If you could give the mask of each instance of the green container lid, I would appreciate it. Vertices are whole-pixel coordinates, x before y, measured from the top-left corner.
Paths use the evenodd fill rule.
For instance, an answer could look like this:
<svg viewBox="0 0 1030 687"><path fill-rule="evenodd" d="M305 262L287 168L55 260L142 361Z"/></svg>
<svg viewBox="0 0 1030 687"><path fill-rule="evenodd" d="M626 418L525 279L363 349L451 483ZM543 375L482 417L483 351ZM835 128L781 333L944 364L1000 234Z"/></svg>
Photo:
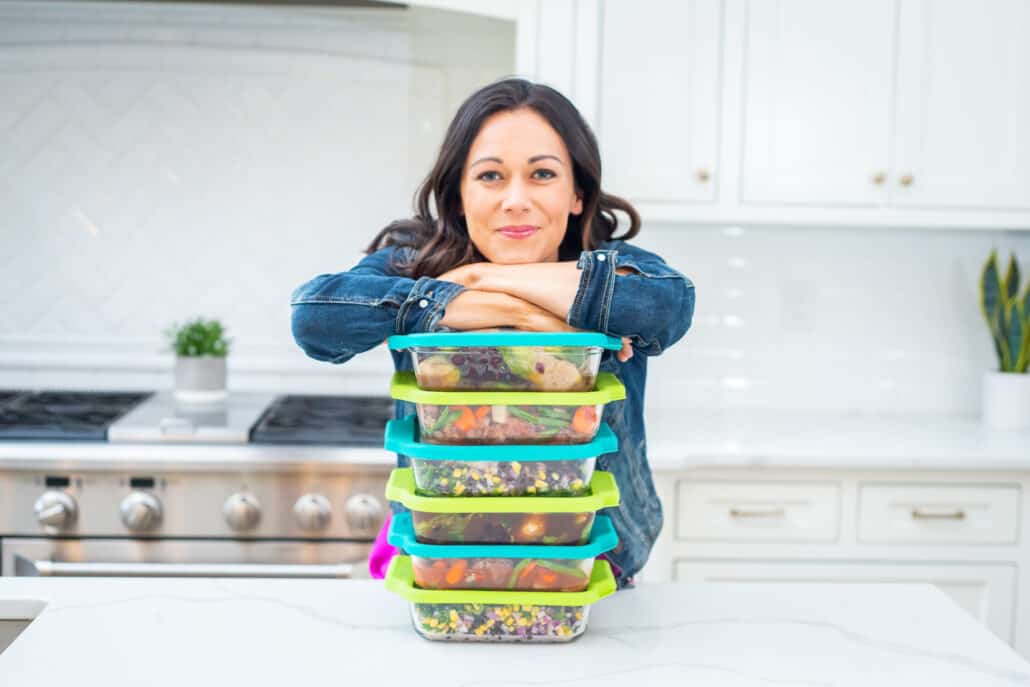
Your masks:
<svg viewBox="0 0 1030 687"><path fill-rule="evenodd" d="M583 406L601 404L625 399L626 395L624 386L612 372L602 372L597 375L595 391L563 392L516 391L429 391L418 388L414 371L398 371L393 376L390 388L391 396L396 399L420 404L437 405L495 405L518 406L550 405L563 406Z"/></svg>
<svg viewBox="0 0 1030 687"><path fill-rule="evenodd" d="M579 592L561 592L470 590L436 590L422 589L415 586L411 557L398 555L391 560L385 578L385 586L390 591L413 603L440 604L519 604L563 606L585 606L596 602L615 591L616 583L608 561L595 560L587 590Z"/></svg>
<svg viewBox="0 0 1030 687"><path fill-rule="evenodd" d="M591 493L583 496L493 496L461 497L426 496L417 494L412 468L394 468L389 478L385 494L387 500L400 502L410 510L432 513L577 513L591 512L619 505L619 491L613 475L608 472L595 470L590 483Z"/></svg>
<svg viewBox="0 0 1030 687"><path fill-rule="evenodd" d="M591 442L582 444L509 444L453 445L424 443L417 441L416 417L411 415L401 419L390 420L387 424L384 445L386 449L420 460L461 461L477 462L488 461L545 461L582 460L618 451L618 440L607 423L602 423L596 436Z"/></svg>
<svg viewBox="0 0 1030 687"><path fill-rule="evenodd" d="M619 351L623 345L620 338L596 332L542 332L503 331L499 332L442 332L389 336L388 345L391 350L398 350L416 347L492 347L537 346L596 347Z"/></svg>

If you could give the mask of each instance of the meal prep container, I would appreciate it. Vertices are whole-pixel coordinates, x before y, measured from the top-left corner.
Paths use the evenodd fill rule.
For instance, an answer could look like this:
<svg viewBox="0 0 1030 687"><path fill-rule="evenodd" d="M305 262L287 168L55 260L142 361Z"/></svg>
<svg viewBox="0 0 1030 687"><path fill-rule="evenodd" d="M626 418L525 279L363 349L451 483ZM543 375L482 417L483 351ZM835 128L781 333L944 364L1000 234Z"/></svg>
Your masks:
<svg viewBox="0 0 1030 687"><path fill-rule="evenodd" d="M416 404L421 442L441 444L581 444L593 440L600 426L604 403L625 399L625 387L612 373L603 372L598 375L596 390L581 392L476 391L427 391L418 388L414 374L409 371L395 372L391 385L391 397Z"/></svg>
<svg viewBox="0 0 1030 687"><path fill-rule="evenodd" d="M618 538L610 519L605 515L597 515L588 544L579 546L461 545L435 545L417 543L410 513L399 513L392 518L388 535L389 543L410 555L415 583L421 589L467 589L578 592L588 587L595 557L617 547Z"/></svg>
<svg viewBox="0 0 1030 687"><path fill-rule="evenodd" d="M410 602L413 625L417 633L428 640L495 642L568 642L583 634L587 627L590 605L614 592L617 584L607 561L595 561L587 589L580 592L542 592L463 590L429 590L416 587L411 559L406 556L397 556L392 559L385 578L386 588Z"/></svg>
<svg viewBox="0 0 1030 687"><path fill-rule="evenodd" d="M423 443L417 440L418 434L415 416L388 421L384 448L410 457L417 493L429 496L579 496L588 492L597 456L617 451L618 441L611 429L603 423L594 439L589 443L572 445L461 445L453 446Z"/></svg>
<svg viewBox="0 0 1030 687"><path fill-rule="evenodd" d="M613 476L606 471L595 471L590 482L590 493L582 496L502 497L487 496L476 498L423 496L416 493L414 477L411 468L396 468L391 473L385 493L387 499L401 503L410 510L417 542L432 544L522 544L579 545L589 541L597 510L619 505L619 492Z"/></svg>
<svg viewBox="0 0 1030 687"><path fill-rule="evenodd" d="M448 391L467 390L588 391L593 389L604 349L620 350L622 345L619 338L592 332L557 333L558 332L445 332L391 336L388 341L390 350L410 350L418 387L427 390Z"/></svg>

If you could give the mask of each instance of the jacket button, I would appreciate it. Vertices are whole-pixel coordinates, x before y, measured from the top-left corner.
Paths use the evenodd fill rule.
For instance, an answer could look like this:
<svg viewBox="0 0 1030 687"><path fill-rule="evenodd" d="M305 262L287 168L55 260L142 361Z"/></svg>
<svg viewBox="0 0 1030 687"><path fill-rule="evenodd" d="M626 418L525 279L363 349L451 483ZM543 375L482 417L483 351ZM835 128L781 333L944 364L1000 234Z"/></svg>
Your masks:
<svg viewBox="0 0 1030 687"><path fill-rule="evenodd" d="M606 256L603 254L599 254L596 258L598 262L603 262L606 260Z"/></svg>
<svg viewBox="0 0 1030 687"><path fill-rule="evenodd" d="M425 299L421 299L418 304L420 308L426 308L428 305L428 301Z"/></svg>

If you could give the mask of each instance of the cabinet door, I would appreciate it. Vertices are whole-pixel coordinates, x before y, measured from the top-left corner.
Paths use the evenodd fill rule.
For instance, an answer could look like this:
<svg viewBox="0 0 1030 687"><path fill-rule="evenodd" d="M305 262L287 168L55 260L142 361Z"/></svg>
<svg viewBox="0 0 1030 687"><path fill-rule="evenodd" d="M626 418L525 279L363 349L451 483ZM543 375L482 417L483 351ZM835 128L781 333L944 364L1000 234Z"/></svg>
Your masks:
<svg viewBox="0 0 1030 687"><path fill-rule="evenodd" d="M743 80L743 135L741 197L743 203L872 206L886 202L885 180L889 161L888 154L896 0L871 0L845 3L814 0L762 0L749 2Z"/></svg>
<svg viewBox="0 0 1030 687"><path fill-rule="evenodd" d="M880 583L928 583L936 586L1006 642L1011 643L1015 594L1015 566L1000 564L979 565L880 563L868 563L860 561L822 562L793 561L789 562L709 561L687 559L676 562L674 577L677 581L701 582Z"/></svg>
<svg viewBox="0 0 1030 687"><path fill-rule="evenodd" d="M668 203L709 201L715 198L720 82L721 0L664 1L647 3L605 2L602 18L599 131L606 190L636 202Z"/></svg>
<svg viewBox="0 0 1030 687"><path fill-rule="evenodd" d="M1030 5L1024 0L996 0L987 5L969 0L906 0L901 9L896 137L896 163L891 186L891 202L900 206L953 207L992 209L1030 209Z"/></svg>

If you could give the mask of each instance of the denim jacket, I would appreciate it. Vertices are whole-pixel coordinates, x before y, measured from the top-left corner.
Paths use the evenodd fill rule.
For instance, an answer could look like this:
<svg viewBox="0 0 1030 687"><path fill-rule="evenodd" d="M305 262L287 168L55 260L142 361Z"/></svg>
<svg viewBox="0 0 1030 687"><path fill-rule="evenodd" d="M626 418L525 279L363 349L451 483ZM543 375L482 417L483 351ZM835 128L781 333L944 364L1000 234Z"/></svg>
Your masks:
<svg viewBox="0 0 1030 687"><path fill-rule="evenodd" d="M608 241L599 250L583 251L579 256L580 282L566 321L575 328L631 338L635 356L621 364L613 351L604 351L600 370L613 372L626 386L626 400L606 405L603 416L618 438L619 452L598 457L597 468L612 472L620 489L621 505L606 511L614 524L621 543L608 557L620 570L616 577L620 588L632 586L632 578L644 565L663 524L663 511L654 486L646 452L644 397L648 357L659 354L686 334L692 319L695 299L693 283L654 254L621 241ZM319 275L296 289L292 295L292 331L297 344L312 358L338 364L379 345L390 335L439 331L444 329L439 323L449 302L465 288L460 285L427 277L416 279L401 276L391 267L391 258L398 248L388 247L367 256L349 271ZM410 370L412 366L408 352L390 351L397 370ZM399 418L415 412L413 404L397 401L396 413ZM407 466L407 457L398 454L398 465ZM628 275L615 274L621 266L631 270Z"/></svg>

